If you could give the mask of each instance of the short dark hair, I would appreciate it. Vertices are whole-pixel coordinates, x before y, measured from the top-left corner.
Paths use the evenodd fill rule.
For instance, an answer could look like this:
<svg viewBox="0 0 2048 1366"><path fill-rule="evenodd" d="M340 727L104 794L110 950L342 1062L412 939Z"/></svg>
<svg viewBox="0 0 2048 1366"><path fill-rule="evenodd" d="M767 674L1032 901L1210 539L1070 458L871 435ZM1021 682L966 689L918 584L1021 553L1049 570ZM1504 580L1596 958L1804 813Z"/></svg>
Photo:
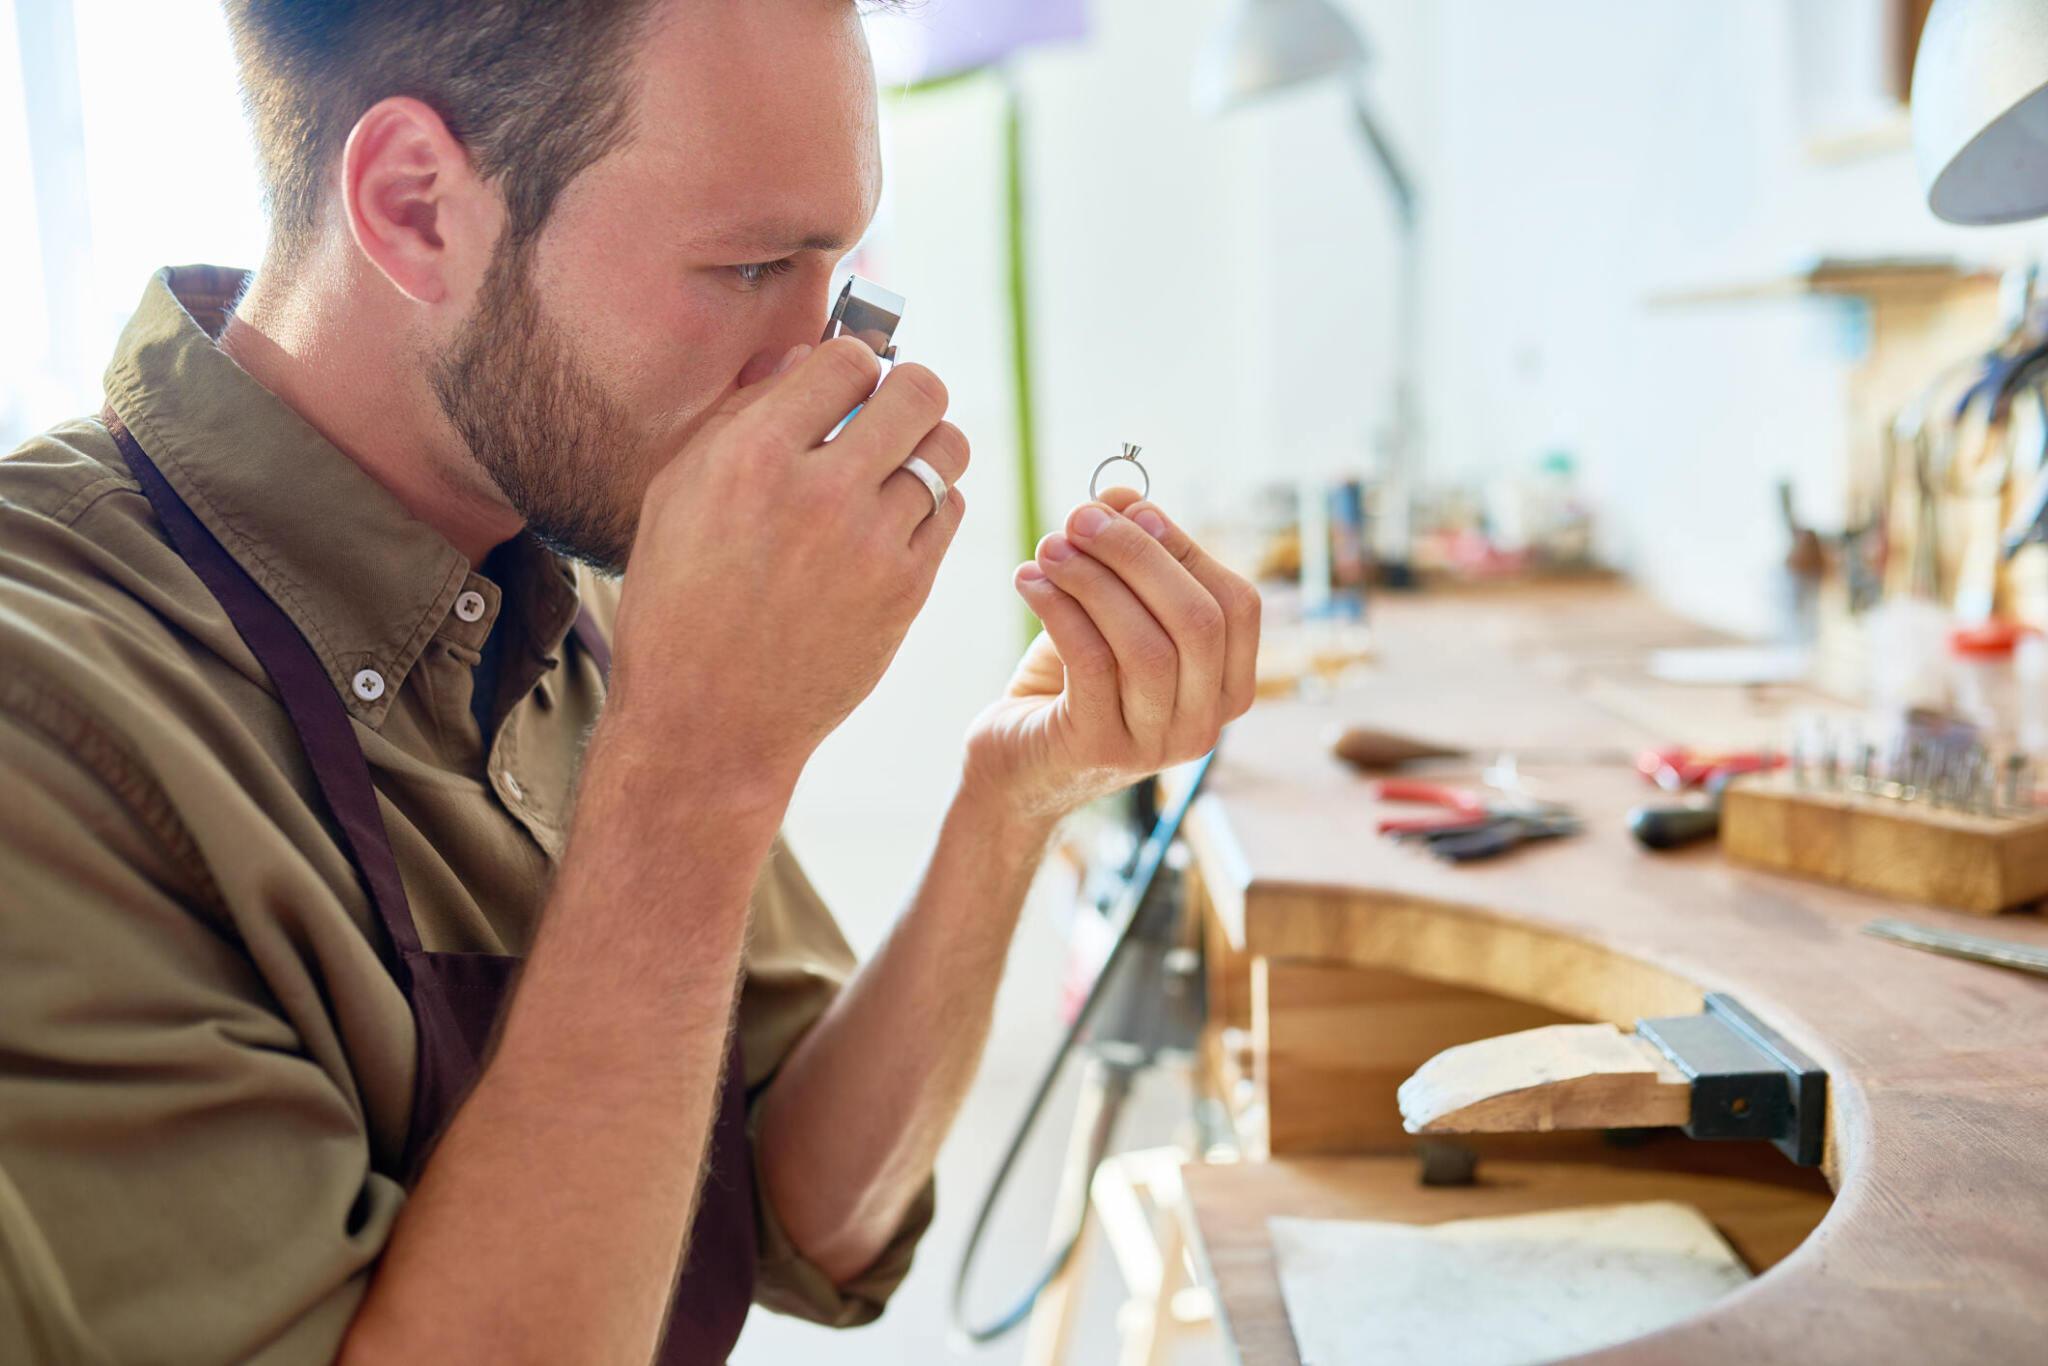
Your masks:
<svg viewBox="0 0 2048 1366"><path fill-rule="evenodd" d="M635 42L653 0L224 0L246 104L254 129L276 250L287 264L302 254L314 233L325 175L361 113L385 97L410 95L433 107L467 149L480 176L498 181L509 211L502 244L516 251L537 235L563 188L625 139L630 130L629 73Z"/></svg>

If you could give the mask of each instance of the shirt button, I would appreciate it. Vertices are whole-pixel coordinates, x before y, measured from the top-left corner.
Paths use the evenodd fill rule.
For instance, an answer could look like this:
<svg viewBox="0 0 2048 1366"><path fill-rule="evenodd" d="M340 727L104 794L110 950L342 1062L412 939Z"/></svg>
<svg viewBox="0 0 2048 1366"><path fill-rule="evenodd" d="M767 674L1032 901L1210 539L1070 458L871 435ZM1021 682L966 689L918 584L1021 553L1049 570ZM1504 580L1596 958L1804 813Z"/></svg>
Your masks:
<svg viewBox="0 0 2048 1366"><path fill-rule="evenodd" d="M486 601L480 593L472 590L461 593L455 601L454 609L459 619L467 623L472 623L481 619L486 612Z"/></svg>
<svg viewBox="0 0 2048 1366"><path fill-rule="evenodd" d="M367 702L375 702L381 698L385 690L385 681L377 671L370 669L364 669L355 674L352 683L353 689L357 696Z"/></svg>
<svg viewBox="0 0 2048 1366"><path fill-rule="evenodd" d="M523 800L524 794L522 784L513 776L507 773L504 777L505 787L509 795L516 801Z"/></svg>

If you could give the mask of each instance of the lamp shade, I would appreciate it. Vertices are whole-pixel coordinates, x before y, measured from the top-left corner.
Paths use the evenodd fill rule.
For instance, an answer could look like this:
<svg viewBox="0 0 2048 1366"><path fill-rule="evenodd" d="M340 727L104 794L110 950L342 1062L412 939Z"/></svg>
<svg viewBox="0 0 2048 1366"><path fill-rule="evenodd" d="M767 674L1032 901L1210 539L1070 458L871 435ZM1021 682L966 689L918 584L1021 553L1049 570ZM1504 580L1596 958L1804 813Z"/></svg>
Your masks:
<svg viewBox="0 0 2048 1366"><path fill-rule="evenodd" d="M1357 28L1328 0L1237 0L1202 55L1195 74L1195 96L1198 106L1214 114L1234 105L1297 84L1352 72L1366 64L1367 51Z"/></svg>
<svg viewBox="0 0 2048 1366"><path fill-rule="evenodd" d="M1920 39L1911 86L1913 140L1921 183L1931 210L1942 219L1961 224L2008 223L2048 215L2048 6L2037 0L1936 0Z"/></svg>

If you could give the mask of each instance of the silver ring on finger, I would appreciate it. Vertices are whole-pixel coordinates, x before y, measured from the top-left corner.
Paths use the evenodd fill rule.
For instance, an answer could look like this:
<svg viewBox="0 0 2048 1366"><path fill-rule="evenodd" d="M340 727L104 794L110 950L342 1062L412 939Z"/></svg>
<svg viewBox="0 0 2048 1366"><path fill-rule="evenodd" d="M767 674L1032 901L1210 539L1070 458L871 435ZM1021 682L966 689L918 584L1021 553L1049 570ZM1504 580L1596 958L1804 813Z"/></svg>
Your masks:
<svg viewBox="0 0 2048 1366"><path fill-rule="evenodd" d="M930 464L920 457L912 455L903 462L901 469L913 475L924 484L932 499L931 515L938 513L945 503L949 490L947 483Z"/></svg>

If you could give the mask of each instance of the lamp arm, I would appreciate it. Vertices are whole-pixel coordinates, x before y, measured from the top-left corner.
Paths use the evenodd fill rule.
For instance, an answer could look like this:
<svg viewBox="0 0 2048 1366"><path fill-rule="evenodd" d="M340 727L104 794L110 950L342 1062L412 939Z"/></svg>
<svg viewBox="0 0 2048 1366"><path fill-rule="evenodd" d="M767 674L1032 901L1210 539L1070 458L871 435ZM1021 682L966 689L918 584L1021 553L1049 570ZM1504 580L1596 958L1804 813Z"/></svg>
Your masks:
<svg viewBox="0 0 2048 1366"><path fill-rule="evenodd" d="M1404 571L1411 561L1413 487L1419 448L1422 296L1417 191L1404 163L1374 112L1362 81L1354 77L1348 84L1356 125L1384 180L1397 222L1399 257L1396 269L1395 328L1390 419L1383 474L1385 485L1374 535L1374 551L1388 565Z"/></svg>
<svg viewBox="0 0 2048 1366"><path fill-rule="evenodd" d="M1349 84L1352 107L1357 126L1383 176L1405 231L1414 231L1417 213L1415 186L1402 160L1373 111L1362 82L1354 79Z"/></svg>

